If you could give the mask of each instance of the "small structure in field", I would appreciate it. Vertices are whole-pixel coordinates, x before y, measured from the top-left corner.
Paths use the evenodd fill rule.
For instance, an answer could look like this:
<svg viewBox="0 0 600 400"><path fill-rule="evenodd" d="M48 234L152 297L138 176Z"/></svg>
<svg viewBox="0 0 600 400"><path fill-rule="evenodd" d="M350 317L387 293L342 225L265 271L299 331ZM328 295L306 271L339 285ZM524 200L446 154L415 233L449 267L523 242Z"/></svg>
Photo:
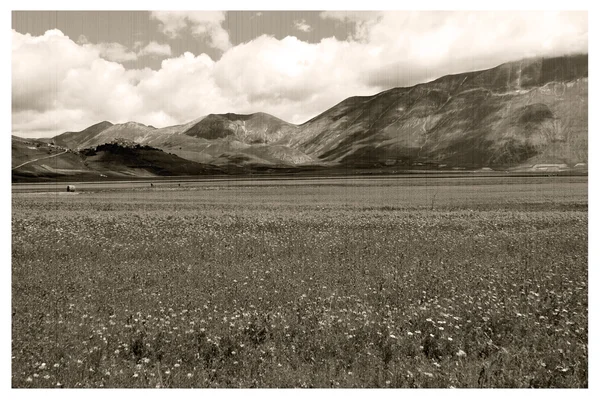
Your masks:
<svg viewBox="0 0 600 400"><path fill-rule="evenodd" d="M67 192L74 192L76 191L76 187L73 185L67 185Z"/></svg>
<svg viewBox="0 0 600 400"><path fill-rule="evenodd" d="M559 163L561 164L535 164L533 167L534 170L541 171L556 171L569 168L568 167L568 165L564 163Z"/></svg>

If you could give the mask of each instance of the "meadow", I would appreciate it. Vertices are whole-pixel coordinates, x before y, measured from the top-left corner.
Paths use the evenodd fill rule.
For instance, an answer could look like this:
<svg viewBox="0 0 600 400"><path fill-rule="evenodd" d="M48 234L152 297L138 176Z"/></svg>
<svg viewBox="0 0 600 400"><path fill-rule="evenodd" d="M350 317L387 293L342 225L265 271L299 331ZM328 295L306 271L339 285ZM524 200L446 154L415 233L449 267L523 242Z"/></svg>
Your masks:
<svg viewBox="0 0 600 400"><path fill-rule="evenodd" d="M151 187L83 188L75 194L21 191L12 187L12 387L96 387L327 387L588 387L588 222L587 177L508 178L384 179L267 182L162 182Z"/></svg>

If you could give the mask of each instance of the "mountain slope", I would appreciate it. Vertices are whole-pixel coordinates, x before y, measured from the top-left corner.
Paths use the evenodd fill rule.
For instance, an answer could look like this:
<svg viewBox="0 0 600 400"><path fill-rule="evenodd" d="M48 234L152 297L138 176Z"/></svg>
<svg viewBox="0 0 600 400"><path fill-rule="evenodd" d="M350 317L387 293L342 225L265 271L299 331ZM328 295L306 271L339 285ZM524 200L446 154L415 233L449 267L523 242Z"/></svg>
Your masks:
<svg viewBox="0 0 600 400"><path fill-rule="evenodd" d="M296 148L322 161L350 164L370 165L383 163L408 165L417 161L442 163L469 167L517 165L531 159L552 158L571 163L587 161L587 55L547 59L532 59L504 64L492 69L442 77L434 81L409 88L395 88L373 96L349 98L302 125L293 133L283 138L280 143Z"/></svg>

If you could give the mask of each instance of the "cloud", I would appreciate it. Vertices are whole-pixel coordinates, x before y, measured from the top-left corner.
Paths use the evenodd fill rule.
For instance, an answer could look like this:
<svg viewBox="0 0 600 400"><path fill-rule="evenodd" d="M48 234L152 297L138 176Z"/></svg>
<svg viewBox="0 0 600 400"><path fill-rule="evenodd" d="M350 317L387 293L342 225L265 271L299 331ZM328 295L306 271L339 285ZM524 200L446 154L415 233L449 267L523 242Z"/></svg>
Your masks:
<svg viewBox="0 0 600 400"><path fill-rule="evenodd" d="M100 57L112 61L120 62L133 61L137 60L138 56L135 52L130 51L126 46L115 42L107 43L106 42L95 44L90 43L85 35L81 34L78 39L77 42L85 47L93 50L99 53Z"/></svg>
<svg viewBox="0 0 600 400"><path fill-rule="evenodd" d="M264 35L247 43L239 45L226 52L215 65L213 75L215 82L225 96L243 99L249 105L247 111L263 111L272 113L291 122L300 123L349 96L366 93L373 94L378 89L364 85L361 76L361 70L347 67L358 63L365 49L359 44L353 45L330 38L313 45L290 36L281 40Z"/></svg>
<svg viewBox="0 0 600 400"><path fill-rule="evenodd" d="M299 30L303 32L309 32L313 30L311 26L307 24L305 20L303 18L302 20L298 20L294 21L294 27L298 30Z"/></svg>
<svg viewBox="0 0 600 400"><path fill-rule="evenodd" d="M587 51L588 41L587 12L498 11L466 12L449 11L441 12L412 11L406 12L388 11L384 12L323 12L320 17L355 23L355 29L351 32L349 41L364 43L369 47L368 55L380 59L380 65L368 71L368 81L373 85L406 85L435 78L447 74L492 67L501 63L528 57L557 55Z"/></svg>
<svg viewBox="0 0 600 400"><path fill-rule="evenodd" d="M14 132L23 132L45 130L56 131L77 129L105 119L122 120L126 121L132 118L144 117L145 112L144 101L137 92L136 86L151 70L127 70L119 63L103 59L97 46L79 45L57 30L48 31L42 36L23 35L13 30L12 35L12 96L13 128Z"/></svg>
<svg viewBox="0 0 600 400"><path fill-rule="evenodd" d="M160 44L155 41L151 41L144 48L142 42L138 41L134 43L134 51L130 50L125 46L119 43L113 42L103 42L95 44L89 42L84 35L80 35L77 41L80 44L85 48L98 52L99 56L104 59L121 63L131 61L135 61L140 57L144 56L161 57L169 57L172 53L171 48L169 44Z"/></svg>
<svg viewBox="0 0 600 400"><path fill-rule="evenodd" d="M96 44L88 44L84 46L89 47L99 52L100 57L110 61L122 62L133 61L137 60L138 56L137 54L131 51L124 46L118 43L100 43Z"/></svg>
<svg viewBox="0 0 600 400"><path fill-rule="evenodd" d="M91 49L87 49L73 42L60 31L55 29L47 31L43 36L22 35L13 30L12 37L12 103L13 111L25 109L41 112L56 107L56 100L60 91L62 79L72 70L89 66L93 61L99 58L99 52Z"/></svg>
<svg viewBox="0 0 600 400"><path fill-rule="evenodd" d="M164 57L171 56L172 52L171 48L169 44L160 44L155 41L151 41L137 53L141 56L147 56Z"/></svg>
<svg viewBox="0 0 600 400"><path fill-rule="evenodd" d="M225 12L219 11L151 11L151 18L158 20L160 23L160 30L166 35L171 38L176 38L185 30L189 30L194 36L208 39L208 44L214 48L225 51L231 47L228 33L221 25L225 18Z"/></svg>
<svg viewBox="0 0 600 400"><path fill-rule="evenodd" d="M134 49L134 53L170 57L163 60L159 70L125 68L121 63L109 60L104 47L76 43L55 29L37 37L12 31L12 65L13 133L42 132L44 136L69 130L79 130L104 119L116 123L132 120L160 127L187 122L206 114L231 112L246 113L263 111L293 123L302 123L350 96L371 95L392 87L409 86L448 74L492 67L501 63L526 57L559 55L567 53L588 52L587 14L583 12L434 12L386 12L381 14L326 15L322 17L352 21L353 30L345 41L327 37L316 43L309 43L292 36L280 39L265 35L230 48L217 61L205 54L186 53L176 57L168 56L171 47L152 42L145 46L140 42ZM191 29L190 22L185 19L186 29ZM172 21L169 30L179 25Z"/></svg>

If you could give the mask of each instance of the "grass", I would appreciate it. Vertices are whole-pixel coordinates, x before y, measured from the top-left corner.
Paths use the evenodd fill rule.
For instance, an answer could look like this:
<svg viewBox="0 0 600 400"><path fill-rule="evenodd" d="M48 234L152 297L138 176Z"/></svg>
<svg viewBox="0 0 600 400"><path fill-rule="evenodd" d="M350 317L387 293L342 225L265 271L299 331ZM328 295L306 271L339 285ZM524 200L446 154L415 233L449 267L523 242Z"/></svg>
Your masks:
<svg viewBox="0 0 600 400"><path fill-rule="evenodd" d="M470 186L445 182L437 187L385 185L260 187L235 186L223 183L181 188L84 192L73 196L13 194L12 247L12 387L588 387L587 181L555 178L545 186L522 181L522 187Z"/></svg>

